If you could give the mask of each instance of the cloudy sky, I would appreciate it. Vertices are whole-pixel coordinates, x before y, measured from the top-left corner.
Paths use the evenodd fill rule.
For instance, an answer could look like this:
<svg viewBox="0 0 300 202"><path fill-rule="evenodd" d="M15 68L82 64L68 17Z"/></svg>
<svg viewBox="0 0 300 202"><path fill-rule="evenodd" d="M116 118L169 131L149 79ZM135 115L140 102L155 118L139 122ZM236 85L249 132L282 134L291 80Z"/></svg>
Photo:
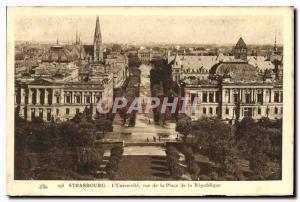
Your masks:
<svg viewBox="0 0 300 202"><path fill-rule="evenodd" d="M172 43L176 44L181 43L216 44L235 44L241 35L247 44L273 44L276 33L278 43L282 45L282 29L283 23L280 17L272 16L263 17L259 16L252 16L242 17L228 16L224 17L216 16L212 17L200 16L168 16L164 15L160 16L151 16L147 15L137 16L127 15L129 16L116 15L112 16L104 15L100 16L100 21L103 43L150 43L154 42L159 43ZM54 42L58 36L60 42L73 42L75 39L76 32L80 33L82 41L87 44L92 43L96 20L96 16L51 15L41 15L27 16L17 15L14 20L15 32L15 39L19 41L33 41Z"/></svg>

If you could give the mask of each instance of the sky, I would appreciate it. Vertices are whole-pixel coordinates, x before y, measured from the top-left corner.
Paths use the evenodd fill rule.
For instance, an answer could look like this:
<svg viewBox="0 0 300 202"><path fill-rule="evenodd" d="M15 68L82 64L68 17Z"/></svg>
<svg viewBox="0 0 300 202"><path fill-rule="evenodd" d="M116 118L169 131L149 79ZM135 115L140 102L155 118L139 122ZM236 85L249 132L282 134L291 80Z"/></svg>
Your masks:
<svg viewBox="0 0 300 202"><path fill-rule="evenodd" d="M111 16L105 15L103 16L99 15L103 43L122 43L133 44L156 43L183 44L181 43L210 44L235 44L241 36L247 44L274 44L275 34L277 39L277 44L282 44L282 35L283 23L282 18L275 16L268 16L264 17L258 16L216 16L212 17L206 16L168 16L164 15L158 16L145 16L119 15ZM96 20L96 16L89 16L53 15L31 16L17 15L14 20L15 34L15 40L20 41L55 42L58 37L60 42L71 43L75 41L76 31L81 35L81 40L86 44L92 44Z"/></svg>

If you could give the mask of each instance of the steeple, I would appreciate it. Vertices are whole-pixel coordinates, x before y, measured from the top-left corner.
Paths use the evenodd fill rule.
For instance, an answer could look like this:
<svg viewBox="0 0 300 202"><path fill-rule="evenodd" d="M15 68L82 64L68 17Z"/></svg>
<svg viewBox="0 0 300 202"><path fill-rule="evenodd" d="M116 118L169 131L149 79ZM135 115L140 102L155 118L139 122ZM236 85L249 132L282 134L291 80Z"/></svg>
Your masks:
<svg viewBox="0 0 300 202"><path fill-rule="evenodd" d="M275 34L274 47L274 52L277 52L277 45L276 36L276 32Z"/></svg>
<svg viewBox="0 0 300 202"><path fill-rule="evenodd" d="M78 42L78 32L76 30L76 39L75 44L79 43Z"/></svg>
<svg viewBox="0 0 300 202"><path fill-rule="evenodd" d="M242 37L240 37L238 41L233 50L234 55L235 59L238 59L246 61L247 59L247 46Z"/></svg>
<svg viewBox="0 0 300 202"><path fill-rule="evenodd" d="M95 41L102 43L102 38L100 28L99 16L97 16L95 29L94 38L94 42L97 42Z"/></svg>
<svg viewBox="0 0 300 202"><path fill-rule="evenodd" d="M102 42L102 38L100 28L99 16L97 16L95 29L94 38L94 62L97 63L101 62L103 61L103 57Z"/></svg>

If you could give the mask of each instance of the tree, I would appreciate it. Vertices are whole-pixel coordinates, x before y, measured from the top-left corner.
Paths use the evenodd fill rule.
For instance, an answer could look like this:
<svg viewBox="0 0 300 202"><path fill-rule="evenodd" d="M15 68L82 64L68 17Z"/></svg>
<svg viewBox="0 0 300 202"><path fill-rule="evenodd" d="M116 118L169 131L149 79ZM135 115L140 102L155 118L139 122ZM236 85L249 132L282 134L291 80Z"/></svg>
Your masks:
<svg viewBox="0 0 300 202"><path fill-rule="evenodd" d="M195 161L192 161L191 165L190 166L189 170L192 176L193 181L194 180L197 180L200 173L200 169L198 165Z"/></svg>
<svg viewBox="0 0 300 202"><path fill-rule="evenodd" d="M78 125L71 121L66 121L68 122L62 122L58 127L58 129L60 133L61 141L60 140L62 146L73 148L73 149L77 147L79 143L78 142Z"/></svg>
<svg viewBox="0 0 300 202"><path fill-rule="evenodd" d="M88 174L92 174L96 175L96 171L98 170L103 158L104 151L101 147L100 150L98 147L97 149L92 147L82 147L77 150L78 166L78 170L83 173Z"/></svg>
<svg viewBox="0 0 300 202"><path fill-rule="evenodd" d="M113 44L112 49L112 51L116 52L120 52L122 49L121 45L117 44Z"/></svg>
<svg viewBox="0 0 300 202"><path fill-rule="evenodd" d="M187 136L191 131L191 121L187 119L183 118L185 119L181 119L177 121L175 130L184 135L184 136L183 140L186 141Z"/></svg>
<svg viewBox="0 0 300 202"><path fill-rule="evenodd" d="M138 57L128 57L128 66L130 67L134 67L135 68L139 67L142 63L139 59Z"/></svg>
<svg viewBox="0 0 300 202"><path fill-rule="evenodd" d="M249 159L250 163L250 168L254 173L255 175L260 176L260 178L266 179L271 173L270 173L268 165L270 163L272 154L272 145L271 138L272 134L269 129L262 127L261 125L268 127L270 126L270 122L266 119L261 121L259 124L255 122L249 118L242 120L238 128L239 138L237 142L245 158Z"/></svg>
<svg viewBox="0 0 300 202"><path fill-rule="evenodd" d="M106 132L112 131L112 121L108 119L106 119L103 117L100 118L100 117L95 120L95 125L96 129L102 131L103 135Z"/></svg>
<svg viewBox="0 0 300 202"><path fill-rule="evenodd" d="M92 124L87 122L83 122L79 124L78 129L79 129L78 132L78 146L86 147L87 146L91 146L94 142L96 138L95 133L95 132L94 128Z"/></svg>
<svg viewBox="0 0 300 202"><path fill-rule="evenodd" d="M41 118L37 117L32 120L32 121L28 126L28 133L26 138L26 142L30 149L35 152L44 152L49 151L49 150L53 144L53 134L48 132L48 126Z"/></svg>

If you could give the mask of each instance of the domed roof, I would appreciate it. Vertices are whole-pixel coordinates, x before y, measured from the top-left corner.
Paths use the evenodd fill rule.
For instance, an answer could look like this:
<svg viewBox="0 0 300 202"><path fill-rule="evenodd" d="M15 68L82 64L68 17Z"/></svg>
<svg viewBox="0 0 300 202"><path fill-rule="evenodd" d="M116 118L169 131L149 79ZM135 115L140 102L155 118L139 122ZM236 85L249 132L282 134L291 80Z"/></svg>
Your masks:
<svg viewBox="0 0 300 202"><path fill-rule="evenodd" d="M258 73L257 68L253 66L246 62L236 61L234 62L221 62L217 64L214 65L210 70L210 74L215 75L224 76L222 75L230 74L231 78L234 80L253 80L258 78Z"/></svg>

